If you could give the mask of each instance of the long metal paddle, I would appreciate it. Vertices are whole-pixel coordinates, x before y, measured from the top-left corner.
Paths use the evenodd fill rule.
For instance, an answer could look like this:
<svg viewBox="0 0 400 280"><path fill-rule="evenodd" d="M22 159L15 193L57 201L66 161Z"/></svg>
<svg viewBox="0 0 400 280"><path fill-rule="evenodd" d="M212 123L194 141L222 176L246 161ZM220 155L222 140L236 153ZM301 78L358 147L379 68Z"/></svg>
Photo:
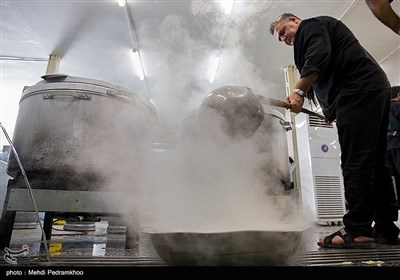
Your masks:
<svg viewBox="0 0 400 280"><path fill-rule="evenodd" d="M288 103L284 101L267 97L261 95L257 95L257 96L262 104L269 105L277 107L279 107L287 109L291 109L291 104ZM320 114L304 108L302 108L301 111L302 112L309 115L317 117L323 120L325 120L325 118L324 116Z"/></svg>

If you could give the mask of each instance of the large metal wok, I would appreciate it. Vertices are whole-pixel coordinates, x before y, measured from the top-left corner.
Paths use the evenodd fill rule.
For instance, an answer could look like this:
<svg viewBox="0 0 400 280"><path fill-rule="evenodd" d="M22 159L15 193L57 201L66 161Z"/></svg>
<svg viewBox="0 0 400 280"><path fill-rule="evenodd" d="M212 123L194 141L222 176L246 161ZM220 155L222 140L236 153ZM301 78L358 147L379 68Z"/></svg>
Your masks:
<svg viewBox="0 0 400 280"><path fill-rule="evenodd" d="M297 249L303 230L287 231L265 231L251 230L247 231L214 232L210 233L190 232L149 232L153 246L162 260L171 265L186 266L265 266L284 265L287 260Z"/></svg>

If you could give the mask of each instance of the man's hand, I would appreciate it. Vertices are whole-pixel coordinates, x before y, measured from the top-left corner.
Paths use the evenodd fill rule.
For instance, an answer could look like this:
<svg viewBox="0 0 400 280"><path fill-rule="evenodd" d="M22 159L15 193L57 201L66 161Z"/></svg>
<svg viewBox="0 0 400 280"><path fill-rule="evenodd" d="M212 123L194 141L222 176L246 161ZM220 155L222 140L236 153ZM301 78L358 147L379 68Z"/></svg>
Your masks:
<svg viewBox="0 0 400 280"><path fill-rule="evenodd" d="M291 108L290 111L294 113L300 113L304 102L304 97L302 97L298 94L295 92L291 92L291 94L287 97L285 101L290 104L291 104Z"/></svg>
<svg viewBox="0 0 400 280"><path fill-rule="evenodd" d="M300 78L297 82L294 87L294 89L301 89L303 92L308 93L313 83L317 81L319 76L319 72L315 71L308 75ZM304 101L304 97L300 96L297 92L293 91L287 96L286 101L287 103L291 104L291 112L296 113L302 112L301 111Z"/></svg>

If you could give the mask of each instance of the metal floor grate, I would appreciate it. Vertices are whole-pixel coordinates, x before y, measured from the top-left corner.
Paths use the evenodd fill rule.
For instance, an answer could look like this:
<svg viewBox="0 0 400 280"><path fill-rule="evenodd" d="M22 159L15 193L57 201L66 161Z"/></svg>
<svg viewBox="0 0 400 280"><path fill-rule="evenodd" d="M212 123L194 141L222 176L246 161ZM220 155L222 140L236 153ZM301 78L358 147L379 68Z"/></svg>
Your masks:
<svg viewBox="0 0 400 280"><path fill-rule="evenodd" d="M100 266L104 267L109 266L125 266L129 267L152 266L168 266L161 259L154 257L146 257L124 256L96 257L62 256L56 256L51 258L49 262L45 257L18 257L18 265L23 266L37 266L35 267L44 266L42 267L51 266L57 266L80 267L93 267ZM13 265L7 264L4 260L0 262L0 266L5 265Z"/></svg>
<svg viewBox="0 0 400 280"><path fill-rule="evenodd" d="M300 253L292 257L289 261L289 265L298 266L400 266L400 246L386 246L385 248L365 249L321 249L323 250Z"/></svg>
<svg viewBox="0 0 400 280"><path fill-rule="evenodd" d="M400 267L400 246L386 246L386 247L371 249L322 249L317 251L299 252L287 261L283 266L304 267L320 267L324 266L339 267L376 266ZM88 256L52 256L49 262L45 256L31 256L29 257L18 257L18 265L23 266L49 267L52 266L84 267L143 267L170 266L157 257L149 256L104 256L100 257ZM0 259L0 266L13 266L2 259Z"/></svg>

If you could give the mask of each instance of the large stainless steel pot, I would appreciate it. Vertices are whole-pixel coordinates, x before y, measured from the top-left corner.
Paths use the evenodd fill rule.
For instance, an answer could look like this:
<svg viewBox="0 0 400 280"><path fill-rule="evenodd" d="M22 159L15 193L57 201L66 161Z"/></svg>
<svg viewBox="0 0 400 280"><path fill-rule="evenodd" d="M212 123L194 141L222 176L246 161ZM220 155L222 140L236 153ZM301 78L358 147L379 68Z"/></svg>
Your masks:
<svg viewBox="0 0 400 280"><path fill-rule="evenodd" d="M260 163L259 167L261 172L258 172L259 175L265 177L265 180L271 183L271 178L275 178L277 182L281 184L285 190L291 189L290 178L290 171L288 150L287 137L287 123L283 114L269 106L263 106L264 116L262 123L249 139L249 141L253 141L255 146L259 147ZM194 147L198 147L203 145L207 146L210 142L208 136L205 136L199 126L199 114L197 108L184 115L177 125L177 150L180 154L187 155L191 159L193 157L192 152ZM223 148L224 143L218 143Z"/></svg>
<svg viewBox="0 0 400 280"><path fill-rule="evenodd" d="M13 141L24 168L33 183L33 188L67 189L76 188L83 190L95 188L106 176L110 176L109 167L116 168L132 163L134 158L140 163L140 150L146 143L148 134L156 124L157 116L155 108L138 94L124 88L102 81L64 75L44 75L43 80L32 86L24 88L20 102L18 115L13 137ZM15 178L21 175L14 156L10 156L7 172L11 176Z"/></svg>

